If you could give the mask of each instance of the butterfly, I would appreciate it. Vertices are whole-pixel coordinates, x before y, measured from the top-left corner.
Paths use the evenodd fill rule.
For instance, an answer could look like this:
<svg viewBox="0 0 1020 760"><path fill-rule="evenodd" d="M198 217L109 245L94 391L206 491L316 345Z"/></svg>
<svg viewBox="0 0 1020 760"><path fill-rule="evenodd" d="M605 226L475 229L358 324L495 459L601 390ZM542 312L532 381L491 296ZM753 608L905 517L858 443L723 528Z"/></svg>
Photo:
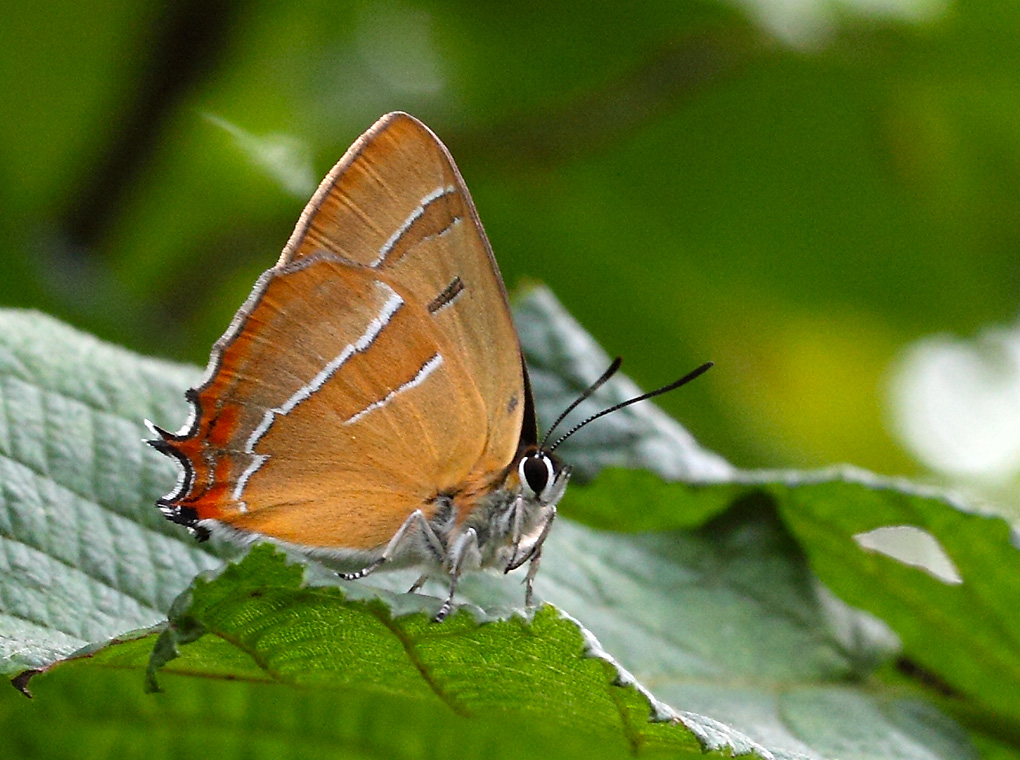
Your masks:
<svg viewBox="0 0 1020 760"><path fill-rule="evenodd" d="M202 383L186 392L192 415L179 432L173 434L146 421L154 437L148 443L181 465L176 487L156 503L167 519L185 526L201 541L214 534L244 544L264 537L339 569L342 578L357 579L385 566L422 568L414 592L432 575L448 580L448 593L434 619L441 621L450 613L458 580L467 569L496 568L508 573L527 564L525 603L530 607L535 573L571 472L552 451L569 433L551 446L539 441L534 401L502 278L469 192L448 150L427 126L408 114L395 112L380 118L341 158L307 204L277 263L263 274L221 338L214 344ZM680 385L707 369L707 364L674 384L600 412L595 417ZM616 372L618 360L567 412Z"/></svg>

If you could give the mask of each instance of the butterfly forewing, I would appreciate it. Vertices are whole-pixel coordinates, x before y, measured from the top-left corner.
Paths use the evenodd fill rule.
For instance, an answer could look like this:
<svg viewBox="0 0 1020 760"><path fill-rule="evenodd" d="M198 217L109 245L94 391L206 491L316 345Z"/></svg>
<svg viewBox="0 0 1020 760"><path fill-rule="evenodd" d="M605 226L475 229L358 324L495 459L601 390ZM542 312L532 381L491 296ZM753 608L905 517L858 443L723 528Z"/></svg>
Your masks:
<svg viewBox="0 0 1020 760"><path fill-rule="evenodd" d="M277 265L265 275L213 352L207 381L191 394L198 414L188 430L166 437L165 449L184 463L186 473L176 492L165 499L163 507L307 546L369 548L385 543L416 508L430 516L438 496L495 488L518 449L525 406L524 372L503 286L466 188L446 150L430 131L408 115L392 114L379 121L340 161L311 200ZM474 502L461 498L457 507L469 512Z"/></svg>
<svg viewBox="0 0 1020 760"><path fill-rule="evenodd" d="M320 186L284 250L280 262L297 260L324 248L389 274L433 314L437 325L460 356L486 407L487 448L479 470L490 471L506 467L517 451L526 401L523 383L523 365L502 279L469 193L447 149L425 125L405 113L393 113L382 118L354 144Z"/></svg>

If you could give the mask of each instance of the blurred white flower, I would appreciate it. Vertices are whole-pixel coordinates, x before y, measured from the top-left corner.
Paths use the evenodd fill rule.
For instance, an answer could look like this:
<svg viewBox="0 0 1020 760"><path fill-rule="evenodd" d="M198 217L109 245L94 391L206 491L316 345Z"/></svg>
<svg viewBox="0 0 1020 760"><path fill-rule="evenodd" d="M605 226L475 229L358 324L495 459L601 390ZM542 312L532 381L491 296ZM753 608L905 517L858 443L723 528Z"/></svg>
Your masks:
<svg viewBox="0 0 1020 760"><path fill-rule="evenodd" d="M947 477L978 480L995 486L1020 475L1020 328L992 328L984 331L972 342L945 336L928 337L906 348L893 365L889 390L893 430L905 447L928 468Z"/></svg>

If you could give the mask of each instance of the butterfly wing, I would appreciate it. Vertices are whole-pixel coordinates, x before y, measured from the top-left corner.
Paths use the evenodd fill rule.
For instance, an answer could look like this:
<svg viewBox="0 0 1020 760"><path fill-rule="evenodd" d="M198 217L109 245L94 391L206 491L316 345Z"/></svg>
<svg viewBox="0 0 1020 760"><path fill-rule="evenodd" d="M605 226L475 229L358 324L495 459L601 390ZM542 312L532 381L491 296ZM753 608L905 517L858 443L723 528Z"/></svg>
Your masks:
<svg viewBox="0 0 1020 760"><path fill-rule="evenodd" d="M466 189L444 147L423 125L404 114L382 118L343 158L310 201L278 264L262 277L212 354L205 382L187 394L195 408L192 420L180 434L161 433L157 446L183 463L182 481L160 504L170 518L191 525L205 520L307 546L368 549L386 542L415 508L434 513L436 497L499 480L518 449L526 405L524 370L502 283Z"/></svg>
<svg viewBox="0 0 1020 760"><path fill-rule="evenodd" d="M532 402L521 383L525 371L503 281L470 195L449 151L427 126L408 114L397 112L384 116L355 143L322 182L281 255L281 262L292 262L320 250L328 250L390 275L433 314L437 326L461 357L486 406L488 441L481 469L504 468L518 451L524 407ZM529 443L536 437L533 414L529 414L530 427L524 431Z"/></svg>

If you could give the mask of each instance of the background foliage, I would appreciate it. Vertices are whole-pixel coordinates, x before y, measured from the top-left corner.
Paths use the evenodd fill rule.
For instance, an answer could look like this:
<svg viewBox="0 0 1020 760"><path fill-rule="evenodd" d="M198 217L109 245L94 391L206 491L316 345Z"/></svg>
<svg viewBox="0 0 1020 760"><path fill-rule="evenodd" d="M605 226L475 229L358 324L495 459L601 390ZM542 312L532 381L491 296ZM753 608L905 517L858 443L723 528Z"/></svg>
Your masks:
<svg viewBox="0 0 1020 760"><path fill-rule="evenodd" d="M816 466L845 460L881 472L950 481L1013 511L1020 458L1016 315L1020 202L1020 5L987 0L652 2L637 4L410 2L51 2L6 8L0 18L0 86L6 109L0 128L0 305L35 307L133 350L200 364L259 272L271 265L315 182L363 129L385 110L406 109L429 123L452 149L475 198L508 283L543 280L610 352L625 354L629 374L648 388L710 357L719 364L710 376L663 403L707 446L742 466ZM981 457L970 464L941 440L964 442Z"/></svg>

